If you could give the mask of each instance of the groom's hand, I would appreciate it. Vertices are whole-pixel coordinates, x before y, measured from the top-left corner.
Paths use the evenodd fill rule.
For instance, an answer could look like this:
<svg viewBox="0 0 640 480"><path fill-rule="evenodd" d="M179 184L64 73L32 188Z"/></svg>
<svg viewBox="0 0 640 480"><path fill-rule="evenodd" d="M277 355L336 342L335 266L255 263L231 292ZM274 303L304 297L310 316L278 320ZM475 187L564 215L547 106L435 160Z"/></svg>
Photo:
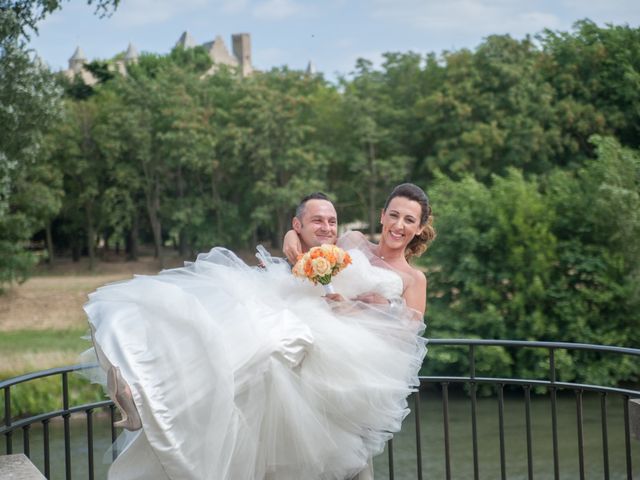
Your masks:
<svg viewBox="0 0 640 480"><path fill-rule="evenodd" d="M386 305L389 304L389 300L383 296L377 293L373 292L369 292L367 293L361 294L356 297L355 300L360 301L364 303L371 304L382 304Z"/></svg>
<svg viewBox="0 0 640 480"><path fill-rule="evenodd" d="M341 294L337 293L328 293L323 297L327 300L337 302L343 302L346 300L345 299Z"/></svg>

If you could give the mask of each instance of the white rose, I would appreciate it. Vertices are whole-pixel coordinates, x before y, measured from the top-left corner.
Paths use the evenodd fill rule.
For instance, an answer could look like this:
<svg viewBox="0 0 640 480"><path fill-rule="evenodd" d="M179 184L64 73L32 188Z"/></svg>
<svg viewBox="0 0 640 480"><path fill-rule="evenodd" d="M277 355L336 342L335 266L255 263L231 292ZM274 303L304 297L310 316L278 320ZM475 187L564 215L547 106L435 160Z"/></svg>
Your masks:
<svg viewBox="0 0 640 480"><path fill-rule="evenodd" d="M312 260L312 265L314 273L318 276L322 277L326 275L331 273L332 269L330 262L326 259L321 257Z"/></svg>

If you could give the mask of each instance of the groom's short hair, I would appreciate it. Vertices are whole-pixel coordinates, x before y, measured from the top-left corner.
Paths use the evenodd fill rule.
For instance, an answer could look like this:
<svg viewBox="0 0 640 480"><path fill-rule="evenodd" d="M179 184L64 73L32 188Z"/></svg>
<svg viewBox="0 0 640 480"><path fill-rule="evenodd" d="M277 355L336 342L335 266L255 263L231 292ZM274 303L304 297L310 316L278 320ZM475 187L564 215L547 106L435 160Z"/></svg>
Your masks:
<svg viewBox="0 0 640 480"><path fill-rule="evenodd" d="M318 191L305 196L301 200L296 209L295 216L297 218L301 221L304 213L307 201L312 200L324 200L330 202L333 206L333 203L327 195L322 192Z"/></svg>

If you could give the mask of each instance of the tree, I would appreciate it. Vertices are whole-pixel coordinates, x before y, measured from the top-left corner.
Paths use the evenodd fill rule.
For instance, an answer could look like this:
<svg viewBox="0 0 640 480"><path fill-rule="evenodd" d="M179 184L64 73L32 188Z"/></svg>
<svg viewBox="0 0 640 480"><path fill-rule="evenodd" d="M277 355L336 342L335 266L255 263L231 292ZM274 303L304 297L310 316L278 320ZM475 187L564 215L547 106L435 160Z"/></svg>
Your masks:
<svg viewBox="0 0 640 480"><path fill-rule="evenodd" d="M576 171L556 171L548 181L547 191L557 213L554 229L558 242L558 262L548 294L552 301L549 316L558 327L560 335L570 341L616 345L632 347L638 345L640 326L640 252L637 237L640 233L640 152L622 147L614 138L597 137L591 138L598 156ZM577 358L576 365L588 365L588 369L576 367L576 376L581 379L588 375L592 381L606 383L615 380L637 380L640 371L633 362L614 363L604 361L593 355Z"/></svg>
<svg viewBox="0 0 640 480"><path fill-rule="evenodd" d="M582 20L575 24L572 32L555 32L548 30L539 36L545 56L540 66L549 84L553 86L563 104L561 108L566 112L562 120L580 141L579 148L591 152L589 137L594 133L613 134L625 145L635 148L640 146L640 30L627 25L599 27L592 21Z"/></svg>
<svg viewBox="0 0 640 480"><path fill-rule="evenodd" d="M0 284L25 279L36 259L24 246L38 229L46 228L49 252L53 253L50 231L50 221L60 207L61 197L61 174L44 166L43 149L45 133L60 113L60 93L50 73L41 68L30 56L24 41L31 31L36 31L36 23L61 6L61 0L0 0L0 123L3 127L0 133ZM106 13L118 6L119 0L88 0L96 6L97 10Z"/></svg>
<svg viewBox="0 0 640 480"><path fill-rule="evenodd" d="M351 174L348 178L352 182L356 179L362 183L354 192L358 197L358 203L367 207L362 213L368 221L370 234L374 234L379 221L379 215L382 198L379 191L388 191L391 186L406 177L411 161L407 155L403 155L398 139L391 127L395 122L398 113L391 104L389 93L386 88L385 80L381 73L372 70L370 61L359 59L356 66L357 73L355 79L346 85L343 102L344 114L350 127L350 133L347 141L349 146L348 155L349 169Z"/></svg>
<svg viewBox="0 0 640 480"><path fill-rule="evenodd" d="M458 181L439 175L430 191L440 240L433 245L424 262L429 266L431 335L449 337L509 338L524 340L541 340L633 346L638 344L640 295L640 248L635 240L640 233L640 153L622 146L613 138L593 137L597 158L574 170L557 170L547 177L524 178L522 172L512 169L505 177L493 176L491 185L485 185L470 176ZM637 381L640 371L635 363L602 358L593 354L559 351L557 361L563 364L563 379L613 385L623 381ZM532 376L543 359L533 351L522 350L515 355L507 349L496 348L483 353L478 369L496 374ZM450 349L437 354L428 365L432 371L463 369L466 361L460 351Z"/></svg>
<svg viewBox="0 0 640 480"><path fill-rule="evenodd" d="M33 31L37 32L37 23L45 18L46 16L62 7L63 0L0 0L0 12L5 12L11 15L15 19L15 23L19 35L28 36L29 32ZM95 5L97 14L104 16L116 9L121 0L87 0L88 5Z"/></svg>
<svg viewBox="0 0 640 480"><path fill-rule="evenodd" d="M0 124L4 126L0 130L0 285L25 279L36 259L25 247L33 234L44 227L59 208L61 191L57 172L47 170L43 164L43 150L44 134L58 117L60 93L51 75L31 59L24 43L19 36L19 26L16 16L10 11L0 10Z"/></svg>
<svg viewBox="0 0 640 480"><path fill-rule="evenodd" d="M289 228L293 209L304 194L323 187L328 162L319 145L311 140L313 136L313 127L311 123L308 97L319 85L298 72L275 69L268 73L256 75L241 84L242 96L232 111L234 125L237 164L250 183L249 189L245 191L245 201L253 239L256 240L260 229L277 245Z"/></svg>

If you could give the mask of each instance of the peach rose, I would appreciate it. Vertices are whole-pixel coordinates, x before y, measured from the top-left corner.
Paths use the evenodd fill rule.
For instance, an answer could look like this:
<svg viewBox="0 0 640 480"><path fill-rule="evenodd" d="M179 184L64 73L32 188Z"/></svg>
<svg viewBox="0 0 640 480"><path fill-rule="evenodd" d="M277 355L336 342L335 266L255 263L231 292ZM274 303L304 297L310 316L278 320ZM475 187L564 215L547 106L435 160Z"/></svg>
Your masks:
<svg viewBox="0 0 640 480"><path fill-rule="evenodd" d="M313 270L314 274L321 277L331 273L332 267L329 261L323 257L319 257L312 260Z"/></svg>

